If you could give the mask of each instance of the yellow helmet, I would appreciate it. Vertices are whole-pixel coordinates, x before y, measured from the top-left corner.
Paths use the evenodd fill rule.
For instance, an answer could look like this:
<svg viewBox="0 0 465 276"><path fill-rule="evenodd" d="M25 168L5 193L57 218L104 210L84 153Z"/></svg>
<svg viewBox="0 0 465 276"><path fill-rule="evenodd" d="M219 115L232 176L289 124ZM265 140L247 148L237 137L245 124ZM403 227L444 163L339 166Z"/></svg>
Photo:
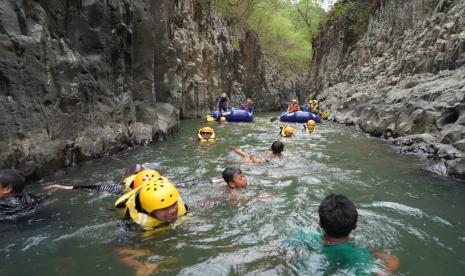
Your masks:
<svg viewBox="0 0 465 276"><path fill-rule="evenodd" d="M142 208L149 214L155 210L162 209L170 206L177 202L180 197L179 193L173 184L165 178L161 180L152 180L145 186L141 188L139 196L140 203Z"/></svg>
<svg viewBox="0 0 465 276"><path fill-rule="evenodd" d="M314 126L316 125L316 122L312 120L310 120L305 124L309 125Z"/></svg>
<svg viewBox="0 0 465 276"><path fill-rule="evenodd" d="M226 122L226 120L227 122L226 117L222 116L221 118L220 116L220 122Z"/></svg>
<svg viewBox="0 0 465 276"><path fill-rule="evenodd" d="M282 132L286 137L293 136L295 132L295 129L292 127L284 127L282 130Z"/></svg>
<svg viewBox="0 0 465 276"><path fill-rule="evenodd" d="M199 133L212 133L213 135L214 131L213 128L206 126L208 127L203 127L198 130Z"/></svg>
<svg viewBox="0 0 465 276"><path fill-rule="evenodd" d="M227 97L227 93L226 92L222 92L221 96L223 97Z"/></svg>
<svg viewBox="0 0 465 276"><path fill-rule="evenodd" d="M298 102L297 99L291 99L292 104L293 103L297 103Z"/></svg>
<svg viewBox="0 0 465 276"><path fill-rule="evenodd" d="M144 169L136 175L132 189L135 189L150 182L152 180L153 180L157 179L161 177L160 173L154 170L150 169Z"/></svg>
<svg viewBox="0 0 465 276"><path fill-rule="evenodd" d="M214 122L215 120L215 118L214 117L210 115L206 115L205 117L205 121L208 122Z"/></svg>
<svg viewBox="0 0 465 276"><path fill-rule="evenodd" d="M312 104L317 105L318 103L318 101L316 100L311 100L310 99L309 104Z"/></svg>

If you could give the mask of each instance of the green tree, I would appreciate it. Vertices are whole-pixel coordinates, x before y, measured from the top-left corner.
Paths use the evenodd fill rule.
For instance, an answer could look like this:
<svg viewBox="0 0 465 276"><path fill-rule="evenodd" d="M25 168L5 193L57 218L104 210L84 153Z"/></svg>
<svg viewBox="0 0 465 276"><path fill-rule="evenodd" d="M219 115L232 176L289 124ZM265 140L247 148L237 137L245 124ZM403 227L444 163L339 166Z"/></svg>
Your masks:
<svg viewBox="0 0 465 276"><path fill-rule="evenodd" d="M284 68L306 68L310 62L312 54L312 40L317 32L318 26L324 13L318 0L211 0L214 4L215 9L233 26L233 35L238 39L243 36L244 32L248 30L255 32L258 36L260 44L263 50L279 64Z"/></svg>

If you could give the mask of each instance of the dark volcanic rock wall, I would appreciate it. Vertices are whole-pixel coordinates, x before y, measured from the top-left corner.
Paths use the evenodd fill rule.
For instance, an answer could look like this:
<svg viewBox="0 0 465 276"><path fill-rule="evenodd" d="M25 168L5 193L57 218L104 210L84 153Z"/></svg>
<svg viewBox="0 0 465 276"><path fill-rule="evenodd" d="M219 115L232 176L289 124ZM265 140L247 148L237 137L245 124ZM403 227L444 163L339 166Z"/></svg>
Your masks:
<svg viewBox="0 0 465 276"><path fill-rule="evenodd" d="M393 138L393 142L401 146L403 151L421 153L429 157L444 160L446 166L439 170L465 179L465 168L460 158L464 157L465 146L465 1L429 0L379 0L368 4L367 25L365 29L356 24L360 17L355 14L355 9L338 18L328 25L324 26L316 42L311 75L313 93L323 100L323 106L330 110L333 119L342 123L359 125L361 129L375 136ZM349 1L361 5L365 0Z"/></svg>
<svg viewBox="0 0 465 276"><path fill-rule="evenodd" d="M205 6L194 0L103 0L1 0L0 5L0 109L0 167L15 167L34 177L38 177L58 168L124 150L130 146L162 139L178 128L180 118L199 117L212 107L214 98L221 89L229 90L235 105L249 96L255 97L259 108L265 110L278 109L289 92L305 93L305 76L292 77L281 74L262 53L254 36L250 34L245 37L239 51L232 48L227 25Z"/></svg>

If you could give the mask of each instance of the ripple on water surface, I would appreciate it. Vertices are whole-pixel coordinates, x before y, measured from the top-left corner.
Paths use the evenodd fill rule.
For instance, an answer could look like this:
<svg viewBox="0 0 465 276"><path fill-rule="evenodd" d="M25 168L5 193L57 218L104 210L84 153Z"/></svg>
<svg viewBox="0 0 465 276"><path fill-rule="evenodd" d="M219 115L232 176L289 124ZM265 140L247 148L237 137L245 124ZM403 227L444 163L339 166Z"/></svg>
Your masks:
<svg viewBox="0 0 465 276"><path fill-rule="evenodd" d="M464 229L465 189L463 184L432 175L422 170L427 163L410 156L399 156L390 146L379 140L370 138L354 129L329 122L319 123L320 134L316 136L302 135L300 124L294 126L298 131L296 138L286 139L278 136L280 126L286 125L268 120L277 114L258 115L256 123L212 125L216 130L218 142L208 145L198 145L195 131L203 124L195 120L183 121L180 133L169 140L133 150L116 156L83 164L58 172L42 181L73 185L85 185L118 182L126 167L136 162L157 169L178 184L184 200L191 208L193 217L174 229L150 237L140 233L127 231L120 223L121 212L113 208L115 195L74 191L58 191L49 193L49 203L30 222L0 225L2 233L0 252L5 256L1 261L0 274L15 270L18 276L43 271L44 275L58 274L77 275L87 274L112 275L133 275L133 271L121 263L117 250L123 246L145 252L138 260L159 263L158 274L203 275L255 274L270 275L296 274L296 255L282 244L301 229L318 229L318 204L328 193L342 193L352 198L359 210L358 228L351 234L351 241L374 252L380 250L397 255L402 262L400 275L459 275L464 272L465 234ZM228 166L239 166L249 178L249 187L235 196L226 195L224 185L188 184L188 180L198 179L221 178L221 171ZM260 165L241 164L236 156L227 151L228 146L235 145L254 155L266 156L274 140L284 141L287 158ZM323 276L324 255L311 254L303 261L309 266L307 272ZM30 188L35 192L43 193L39 184ZM28 260L26 265L20 260Z"/></svg>

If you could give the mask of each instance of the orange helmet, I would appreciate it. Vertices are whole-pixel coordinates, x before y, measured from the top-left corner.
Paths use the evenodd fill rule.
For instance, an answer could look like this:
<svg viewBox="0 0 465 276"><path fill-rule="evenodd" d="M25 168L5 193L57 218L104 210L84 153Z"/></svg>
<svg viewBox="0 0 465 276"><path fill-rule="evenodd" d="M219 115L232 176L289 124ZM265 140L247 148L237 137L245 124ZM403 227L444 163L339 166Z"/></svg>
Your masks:
<svg viewBox="0 0 465 276"><path fill-rule="evenodd" d="M281 135L285 137L289 137L294 136L295 133L295 129L292 127L284 127L283 129L282 127Z"/></svg>
<svg viewBox="0 0 465 276"><path fill-rule="evenodd" d="M316 125L316 122L312 120L310 120L305 124L309 125L314 126Z"/></svg>

